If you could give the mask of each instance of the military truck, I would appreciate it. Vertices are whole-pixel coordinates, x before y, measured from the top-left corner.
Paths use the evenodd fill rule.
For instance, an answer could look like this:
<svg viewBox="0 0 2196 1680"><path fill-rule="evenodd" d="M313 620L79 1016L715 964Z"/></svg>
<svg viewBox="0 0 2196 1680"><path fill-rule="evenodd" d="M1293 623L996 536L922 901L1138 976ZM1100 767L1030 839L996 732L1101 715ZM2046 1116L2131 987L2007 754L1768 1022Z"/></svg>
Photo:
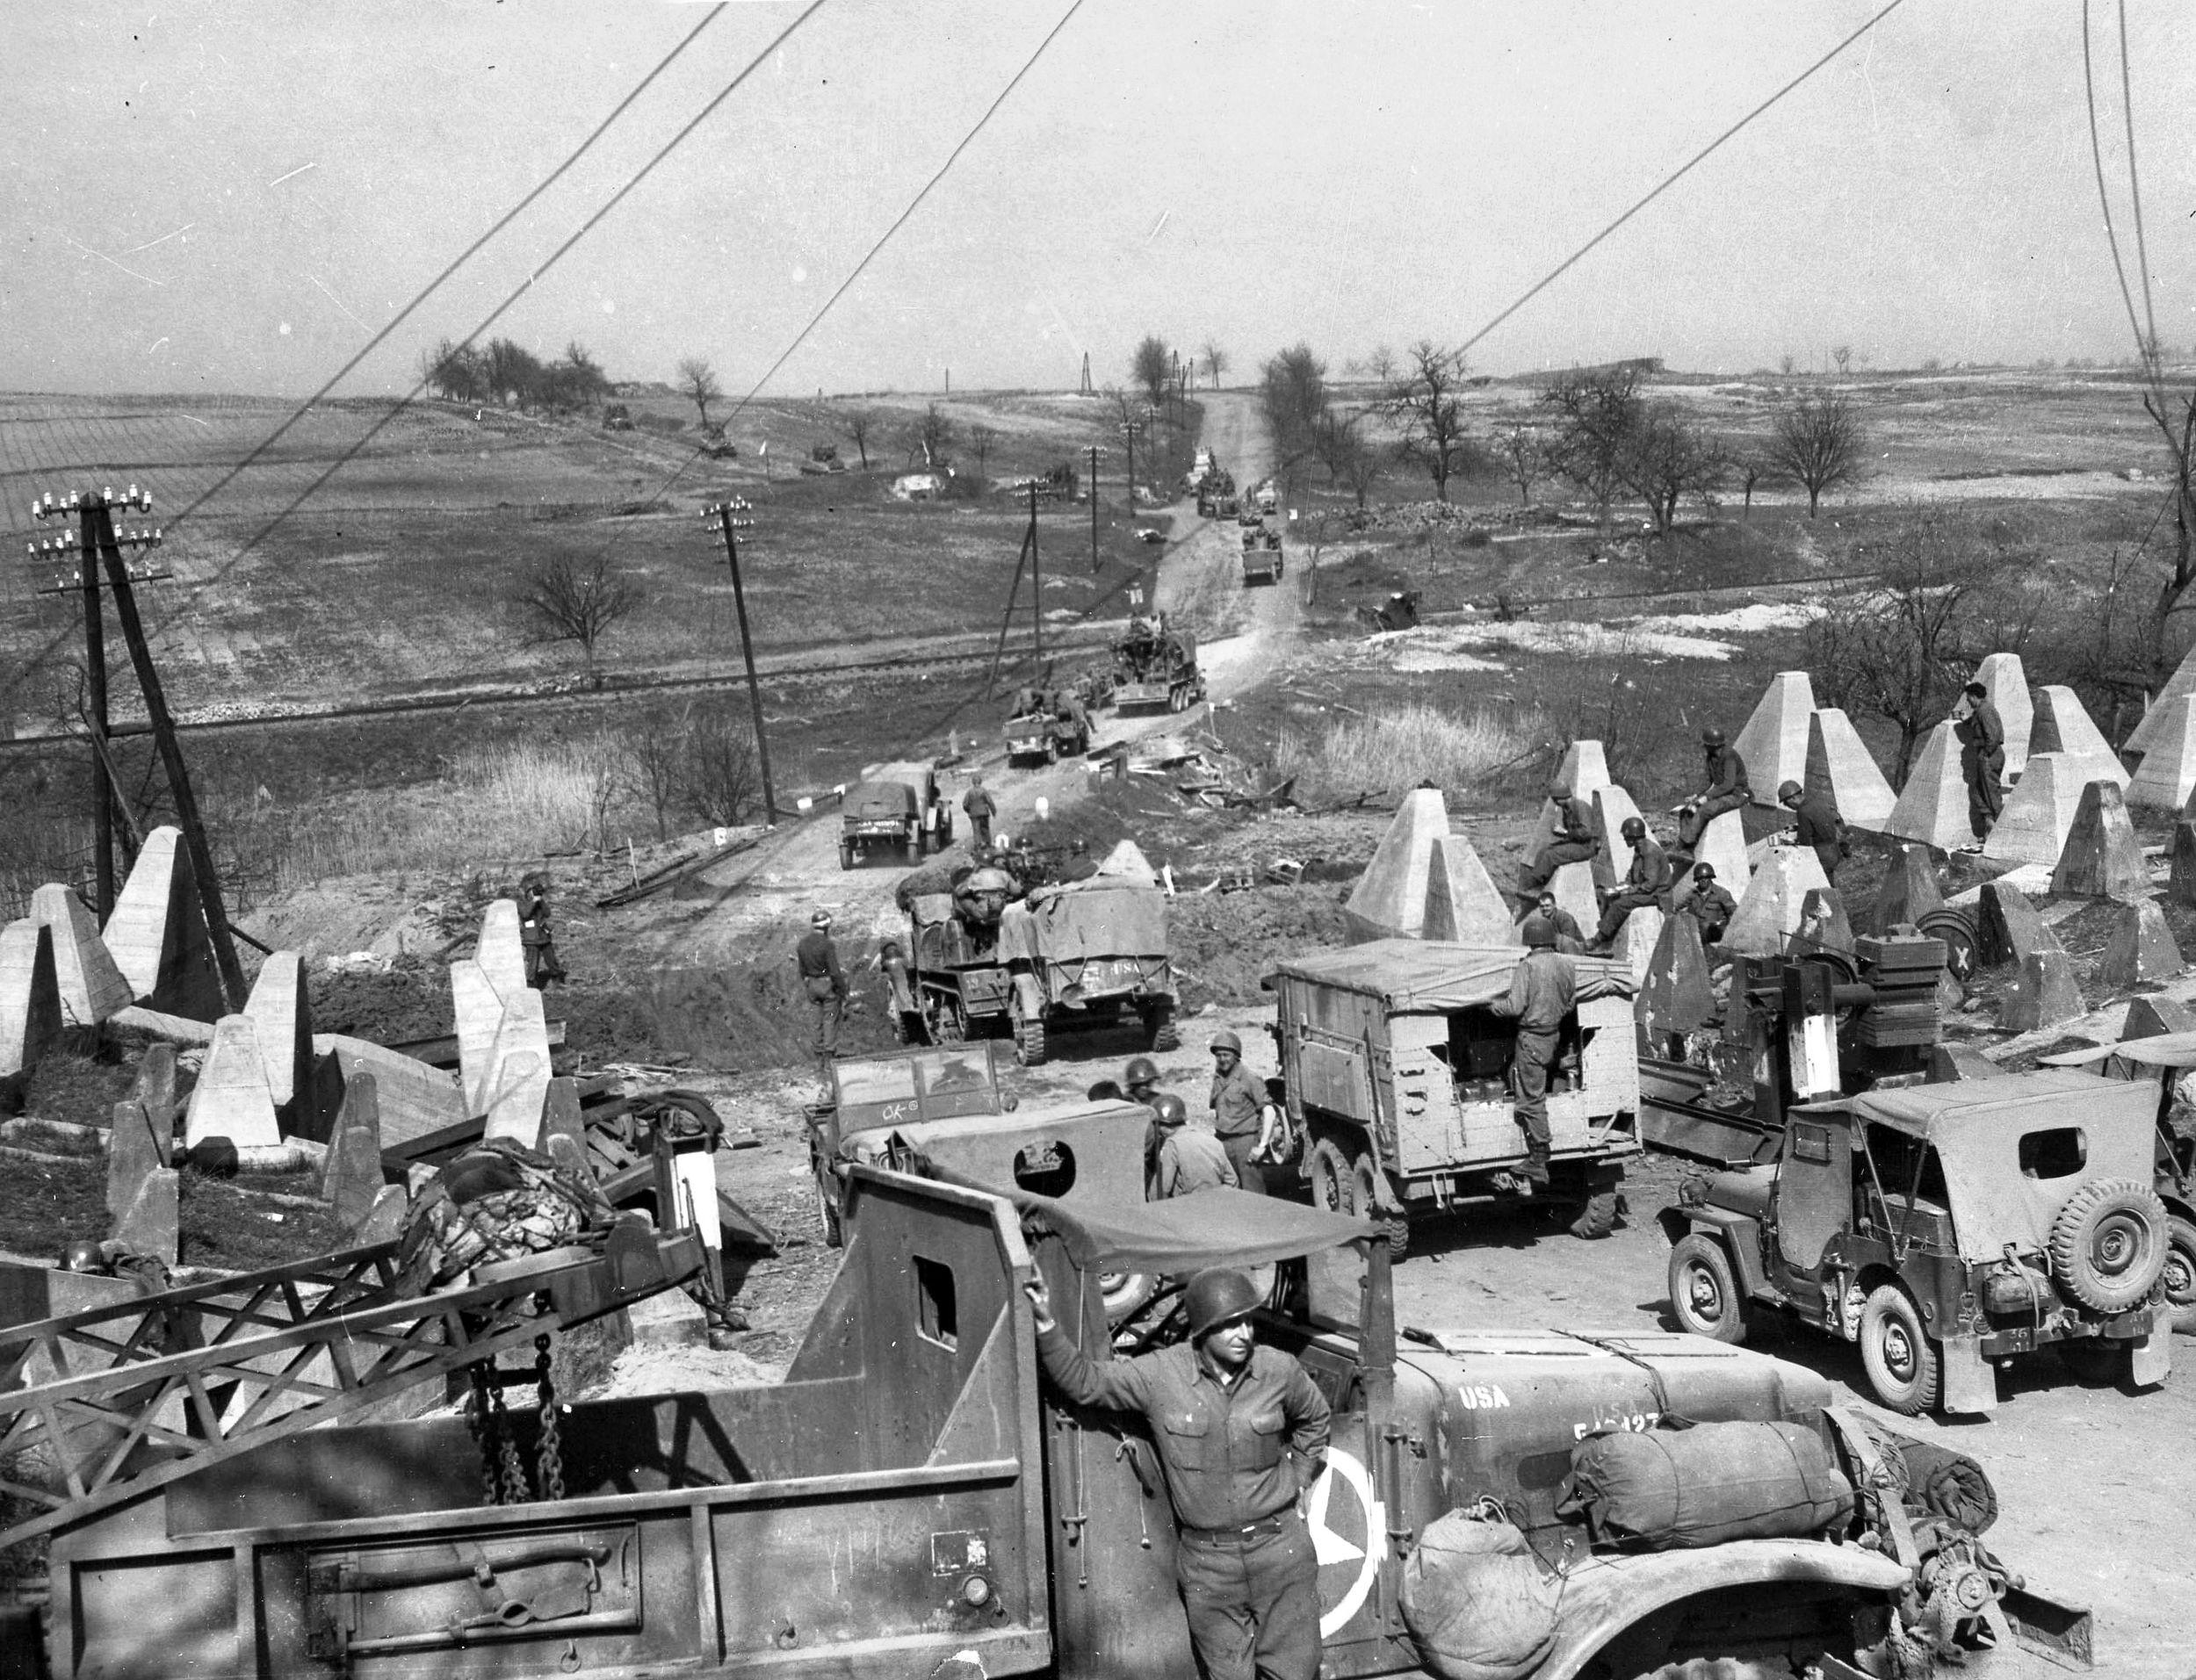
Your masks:
<svg viewBox="0 0 2196 1680"><path fill-rule="evenodd" d="M2171 1321L2160 1287L2167 1256L2167 1214L2152 1186L2153 1093L2144 1086L2061 1069L1977 1080L1896 1087L1797 1106L1787 1114L1773 1160L1690 1180L1676 1206L1658 1216L1672 1245L1668 1271L1672 1310L1687 1330L1728 1343L1743 1340L1759 1309L1773 1308L1858 1345L1870 1386L1882 1405L1910 1416L1932 1410L1988 1415L1997 1405L1995 1366L2050 1345L2080 1374L2125 1375L2137 1387L2163 1382L2171 1367Z"/></svg>
<svg viewBox="0 0 2196 1680"><path fill-rule="evenodd" d="M1000 1089L996 1042L918 1047L834 1059L824 1099L804 1110L820 1213L828 1245L840 1244L842 1192L836 1170L842 1158L874 1159L884 1140L942 1122L1006 1114L1015 1104Z"/></svg>
<svg viewBox="0 0 2196 1680"><path fill-rule="evenodd" d="M1268 1286L1253 1321L1261 1339L1296 1355L1334 1410L1327 1469L1306 1499L1318 1566L1324 1671L1340 1680L1418 1669L1425 1659L1405 1618L1406 1559L1430 1521L1484 1498L1499 1501L1544 1568L1562 1571L1533 1680L1815 1666L1828 1673L1924 1674L1936 1655L1963 1656L2005 1618L2020 1640L2085 1657L2090 1619L2019 1584L1978 1539L1996 1496L1972 1460L1862 1424L1813 1373L1752 1352L1663 1332L1499 1333L1396 1328L1387 1254L1357 1220L1225 1189L1152 1206L1040 1196L908 1154L907 1169L849 1163L845 1257L782 1382L589 1403L509 1411L503 1475L482 1479L482 1442L454 1415L307 1431L230 1455L64 1528L53 1539L49 1664L54 1680L297 1680L326 1675L479 1680L535 1674L690 1674L712 1680L940 1680L1041 1674L1060 1680L1194 1680L1168 1502L1141 1421L1068 1404L1038 1376L1024 1280L1042 1274L1069 1335L1093 1352L1161 1345L1181 1336L1179 1280L1211 1264L1253 1265ZM1819 1533L1665 1550L1613 1550L1558 1498L1579 1446L1676 1419L1781 1424L1810 1438L1860 1495ZM1170 1280L1125 1324L1109 1321L1102 1280L1127 1270ZM1079 1151L1087 1135L1065 1125L1054 1144Z"/></svg>
<svg viewBox="0 0 2196 1680"><path fill-rule="evenodd" d="M1290 1123L1302 1144L1299 1165L1317 1206L1383 1222L1397 1255L1407 1247L1409 1218L1531 1193L1515 1174L1527 1155L1525 1133L1514 1117L1511 1078L1516 1027L1489 1007L1506 994L1523 949L1392 938L1285 960L1262 983L1277 995L1274 1026ZM1579 1001L1569 1020L1547 1100L1552 1150L1549 1200L1576 1211L1571 1229L1579 1237L1602 1237L1614 1227L1624 1161L1639 1154L1637 1070L1629 971L1621 962L1578 957Z"/></svg>
<svg viewBox="0 0 2196 1680"><path fill-rule="evenodd" d="M888 852L899 862L911 864L952 842L953 808L940 792L934 767L924 763L906 762L878 766L846 794L842 803L839 855L842 871L879 852Z"/></svg>
<svg viewBox="0 0 2196 1680"><path fill-rule="evenodd" d="M1122 713L1157 709L1178 713L1204 699L1205 681L1197 663L1194 635L1168 626L1163 615L1132 618L1128 632L1115 646L1116 665L1120 679L1114 696L1116 706Z"/></svg>
<svg viewBox="0 0 2196 1680"><path fill-rule="evenodd" d="M1245 532L1241 557L1242 578L1246 588L1258 584L1277 585L1283 576L1284 564L1280 535L1277 531L1261 529Z"/></svg>
<svg viewBox="0 0 2196 1680"><path fill-rule="evenodd" d="M1080 756L1087 752L1091 738L1090 720L1084 703L1072 689L1025 689L1024 702L1007 721L1003 729L1008 763L1054 763L1063 757Z"/></svg>

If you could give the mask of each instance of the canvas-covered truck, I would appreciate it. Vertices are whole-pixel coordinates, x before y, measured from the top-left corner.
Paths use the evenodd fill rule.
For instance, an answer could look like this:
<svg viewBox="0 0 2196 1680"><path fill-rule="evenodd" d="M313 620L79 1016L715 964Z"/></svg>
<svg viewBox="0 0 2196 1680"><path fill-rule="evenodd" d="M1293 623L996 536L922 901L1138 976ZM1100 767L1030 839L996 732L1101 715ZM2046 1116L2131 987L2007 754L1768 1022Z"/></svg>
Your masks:
<svg viewBox="0 0 2196 1680"><path fill-rule="evenodd" d="M1083 701L1071 688L1026 690L1023 700L1003 726L1008 763L1053 763L1064 757L1079 756L1087 752L1091 739L1091 723Z"/></svg>
<svg viewBox="0 0 2196 1680"><path fill-rule="evenodd" d="M1242 580L1246 588L1254 585L1277 585L1284 574L1284 562L1280 535L1276 530L1245 530L1241 555Z"/></svg>
<svg viewBox="0 0 2196 1680"><path fill-rule="evenodd" d="M1525 1133L1514 1117L1512 1079L1515 1023L1493 1013L1525 951L1412 940L1385 940L1282 961L1263 984L1276 994L1275 1027L1290 1122L1301 1140L1300 1166L1318 1205L1383 1221L1398 1253L1406 1245L1408 1218L1475 1201L1516 1198L1527 1188L1514 1175L1528 1154ZM1639 1152L1637 1064L1629 971L1621 962L1577 957L1580 999L1568 1021L1547 1101L1552 1150L1549 1198L1575 1210L1574 1232L1603 1237L1614 1227L1624 1163Z"/></svg>
<svg viewBox="0 0 2196 1680"><path fill-rule="evenodd" d="M1210 1264L1249 1265L1267 1285L1257 1334L1298 1358L1334 1413L1326 1471L1304 1502L1317 1553L1324 1671L1340 1680L1420 1669L1427 1658L1406 1613L1424 1577L1413 1551L1430 1524L1483 1499L1497 1500L1529 1547L1545 1627L1523 1673L1536 1680L1643 1676L1693 1662L1701 1675L1802 1670L1918 1676L1996 1630L2086 1655L2087 1616L2018 1586L1978 1539L1995 1498L1972 1460L1873 1428L1836 1408L1821 1377L1759 1353L1669 1333L1514 1334L1396 1329L1386 1255L1356 1220L1224 1189L1159 1204L1075 1204L911 1161L916 1172L849 1164L845 1258L781 1382L559 1407L553 1478L526 1478L545 1460L539 1416L517 1395L508 1425L523 1475L483 1484L481 1445L456 1416L314 1431L234 1455L61 1530L51 1547L50 1680L504 1680L516 1676L681 1674L712 1680L1194 1679L1169 1503L1141 1420L1071 1404L1040 1374L1023 1280L1041 1273L1071 1337L1087 1350L1165 1344L1181 1333L1173 1284L1126 1324L1110 1324L1101 1279L1127 1270L1178 1280ZM1846 1492L1817 1530L1669 1549L1616 1548L1565 1504L1563 1482L1581 1457L1679 1419L1778 1426Z"/></svg>
<svg viewBox="0 0 2196 1680"><path fill-rule="evenodd" d="M877 766L843 796L839 850L841 869L849 869L880 852L910 864L951 842L953 825L952 807L941 793L932 765L910 762Z"/></svg>
<svg viewBox="0 0 2196 1680"><path fill-rule="evenodd" d="M1126 635L1115 646L1116 662L1120 679L1114 698L1116 709L1123 713L1152 710L1181 712L1204 698L1206 684L1198 665L1194 634L1169 627L1162 616L1132 619Z"/></svg>

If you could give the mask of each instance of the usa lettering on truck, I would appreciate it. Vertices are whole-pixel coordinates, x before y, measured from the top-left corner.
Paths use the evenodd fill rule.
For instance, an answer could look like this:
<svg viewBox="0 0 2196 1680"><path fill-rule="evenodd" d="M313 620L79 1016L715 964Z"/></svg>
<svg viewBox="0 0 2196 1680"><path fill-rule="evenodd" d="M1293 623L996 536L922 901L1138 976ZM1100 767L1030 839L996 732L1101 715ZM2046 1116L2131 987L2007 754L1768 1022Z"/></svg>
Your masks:
<svg viewBox="0 0 2196 1680"><path fill-rule="evenodd" d="M1512 1403L1506 1393L1499 1387L1492 1385L1474 1385L1457 1388L1456 1392L1460 1402L1468 1410L1483 1410L1509 1408Z"/></svg>

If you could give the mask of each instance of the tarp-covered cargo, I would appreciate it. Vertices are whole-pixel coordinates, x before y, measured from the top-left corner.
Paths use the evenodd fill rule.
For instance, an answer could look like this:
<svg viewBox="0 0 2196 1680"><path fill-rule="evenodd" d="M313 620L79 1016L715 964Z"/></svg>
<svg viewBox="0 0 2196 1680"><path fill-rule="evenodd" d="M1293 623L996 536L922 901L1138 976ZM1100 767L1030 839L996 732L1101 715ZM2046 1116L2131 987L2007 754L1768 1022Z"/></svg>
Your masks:
<svg viewBox="0 0 2196 1680"><path fill-rule="evenodd" d="M1008 961L1067 963L1098 957L1163 955L1167 950L1167 905L1163 893L1128 878L1100 876L1066 888L1040 891L1022 903L1008 905L1000 919L1000 953Z"/></svg>

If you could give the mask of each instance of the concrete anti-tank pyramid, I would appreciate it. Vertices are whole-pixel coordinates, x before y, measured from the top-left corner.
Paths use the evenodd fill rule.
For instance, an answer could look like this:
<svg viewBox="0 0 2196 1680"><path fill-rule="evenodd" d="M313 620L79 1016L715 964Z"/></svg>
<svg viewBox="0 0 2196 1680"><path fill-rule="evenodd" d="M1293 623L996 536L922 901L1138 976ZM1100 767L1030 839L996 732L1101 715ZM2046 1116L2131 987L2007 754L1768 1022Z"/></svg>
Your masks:
<svg viewBox="0 0 2196 1680"><path fill-rule="evenodd" d="M1782 672L1773 676L1760 703L1732 743L1745 762L1754 804L1775 807L1777 788L1785 781L1803 782L1806 771L1810 718L1816 709L1810 676L1805 672Z"/></svg>
<svg viewBox="0 0 2196 1680"><path fill-rule="evenodd" d="M2145 863L2120 790L2109 782L2092 782L2082 790L2078 809L2054 872L2051 886L2054 895L2107 898L2125 901L2146 900L2151 890Z"/></svg>
<svg viewBox="0 0 2196 1680"><path fill-rule="evenodd" d="M1938 724L1925 740L1882 831L1887 836L1911 840L1940 851L1951 852L1973 841L1968 811L1968 797L1953 725L1947 721Z"/></svg>
<svg viewBox="0 0 2196 1680"><path fill-rule="evenodd" d="M1508 905L1495 886L1467 836L1452 833L1436 839L1430 856L1422 935L1428 940L1484 946L1500 946L1516 942L1519 936Z"/></svg>
<svg viewBox="0 0 2196 1680"><path fill-rule="evenodd" d="M2184 966L2178 946L2159 907L2148 898L2115 905L2113 927L2096 974L2097 984L2108 991L2125 991L2139 984L2161 983L2179 975Z"/></svg>
<svg viewBox="0 0 2196 1680"><path fill-rule="evenodd" d="M1995 653L1985 657L1976 667L1973 680L1983 683L2000 718L2005 732L2005 774L2009 779L2021 774L2028 755L2037 749L2031 739L2034 709L2019 656L2012 653Z"/></svg>
<svg viewBox="0 0 2196 1680"><path fill-rule="evenodd" d="M2076 763L2060 753L2032 753L2021 780L2008 794L1999 817L1983 847L1984 856L2002 862L2055 866L2072 827L2084 790Z"/></svg>
<svg viewBox="0 0 2196 1680"><path fill-rule="evenodd" d="M499 898L486 905L474 955L498 995L507 999L525 987L525 962L518 905L515 900Z"/></svg>
<svg viewBox="0 0 2196 1680"><path fill-rule="evenodd" d="M1434 842L1449 833L1443 795L1436 789L1419 789L1408 792L1343 908L1350 943L1361 943L1388 937L1419 938L1423 929L1430 862Z"/></svg>
<svg viewBox="0 0 2196 1680"><path fill-rule="evenodd" d="M2082 781L2110 780L2125 790L2130 781L2129 774L2070 688L2050 684L2039 691L2030 745L2030 755L2053 751L2072 761Z"/></svg>
<svg viewBox="0 0 2196 1680"><path fill-rule="evenodd" d="M1599 903L1594 890L1593 864L1583 861L1562 865L1551 878L1547 890L1553 894L1559 910L1568 913L1578 926L1582 941L1590 941L1594 935L1600 915Z"/></svg>
<svg viewBox="0 0 2196 1680"><path fill-rule="evenodd" d="M1826 790L1847 826L1881 833L1897 803L1891 787L1845 712L1837 709L1817 709L1810 717L1804 784L1810 794Z"/></svg>
<svg viewBox="0 0 2196 1680"><path fill-rule="evenodd" d="M2162 709L2173 700L2196 692L2196 647L2192 647L2174 672L2143 717L2127 736L2124 749L2130 754L2149 753L2153 736L2163 725Z"/></svg>
<svg viewBox="0 0 2196 1680"><path fill-rule="evenodd" d="M194 1149L213 1137L225 1138L239 1150L278 1149L282 1142L273 1103L268 1090L265 1066L253 1022L242 1015L225 1017L215 1024L214 1037L190 1100L185 1120L185 1148Z"/></svg>
<svg viewBox="0 0 2196 1680"><path fill-rule="evenodd" d="M1666 919L1635 1005L1636 1019L1657 1036L1694 1032L1716 1020L1716 1008L1708 965L1701 941L1698 923L1690 916L1672 915Z"/></svg>
<svg viewBox="0 0 2196 1680"><path fill-rule="evenodd" d="M55 970L65 1018L73 1026L95 1026L134 1002L129 987L98 933L90 912L72 890L61 883L47 883L33 893L31 917L48 927L52 935Z"/></svg>
<svg viewBox="0 0 2196 1680"><path fill-rule="evenodd" d="M64 1020L50 929L28 918L9 923L0 932L0 1077L11 1076L33 1069L63 1030Z"/></svg>
<svg viewBox="0 0 2196 1680"><path fill-rule="evenodd" d="M218 1020L227 1007L199 889L178 828L163 825L148 833L105 927L104 941L136 1001L161 1013L207 1022Z"/></svg>
<svg viewBox="0 0 2196 1680"><path fill-rule="evenodd" d="M1680 906L1693 896L1692 868L1703 862L1714 867L1716 883L1737 898L1744 895L1752 875L1741 811L1732 811L1717 815L1706 828L1693 859L1680 866L1672 887L1672 906Z"/></svg>
<svg viewBox="0 0 2196 1680"><path fill-rule="evenodd" d="M1783 951L1786 938L1800 927L1806 897L1810 890L1828 890L1830 884L1811 847L1774 846L1746 889L1720 944L1728 954L1759 956L1775 955Z"/></svg>
<svg viewBox="0 0 2196 1680"><path fill-rule="evenodd" d="M2127 804L2179 811L2196 790L2196 695L2186 695L2152 709L2165 714L2133 777L2124 786Z"/></svg>
<svg viewBox="0 0 2196 1680"><path fill-rule="evenodd" d="M1623 822L1642 815L1629 791L1614 783L1596 790L1592 799L1593 826L1603 848L1591 862L1597 886L1611 889L1622 883L1632 866L1634 847L1622 835Z"/></svg>
<svg viewBox="0 0 2196 1680"><path fill-rule="evenodd" d="M1945 899L1925 846L1904 845L1897 847L1882 882L1866 929L1875 935L1888 934L1891 927L1903 924L1918 925L1923 916L1945 906Z"/></svg>
<svg viewBox="0 0 2196 1680"><path fill-rule="evenodd" d="M1666 916L1660 909L1649 905L1631 911L1615 937L1611 956L1624 963L1632 974L1636 988L1643 987L1657 949L1662 942Z"/></svg>
<svg viewBox="0 0 2196 1680"><path fill-rule="evenodd" d="M1553 785L1565 789L1590 817L1596 793L1611 784L1603 743L1597 739L1574 740L1567 749L1553 779ZM1555 836L1557 826L1556 806L1552 797L1544 799L1535 828L1521 855L1523 863L1528 869L1539 862L1543 849Z"/></svg>
<svg viewBox="0 0 2196 1680"><path fill-rule="evenodd" d="M277 952L266 957L242 1013L252 1021L265 1066L270 1096L285 1136L329 1142L328 1124L319 1112L309 998L301 959L295 952Z"/></svg>

